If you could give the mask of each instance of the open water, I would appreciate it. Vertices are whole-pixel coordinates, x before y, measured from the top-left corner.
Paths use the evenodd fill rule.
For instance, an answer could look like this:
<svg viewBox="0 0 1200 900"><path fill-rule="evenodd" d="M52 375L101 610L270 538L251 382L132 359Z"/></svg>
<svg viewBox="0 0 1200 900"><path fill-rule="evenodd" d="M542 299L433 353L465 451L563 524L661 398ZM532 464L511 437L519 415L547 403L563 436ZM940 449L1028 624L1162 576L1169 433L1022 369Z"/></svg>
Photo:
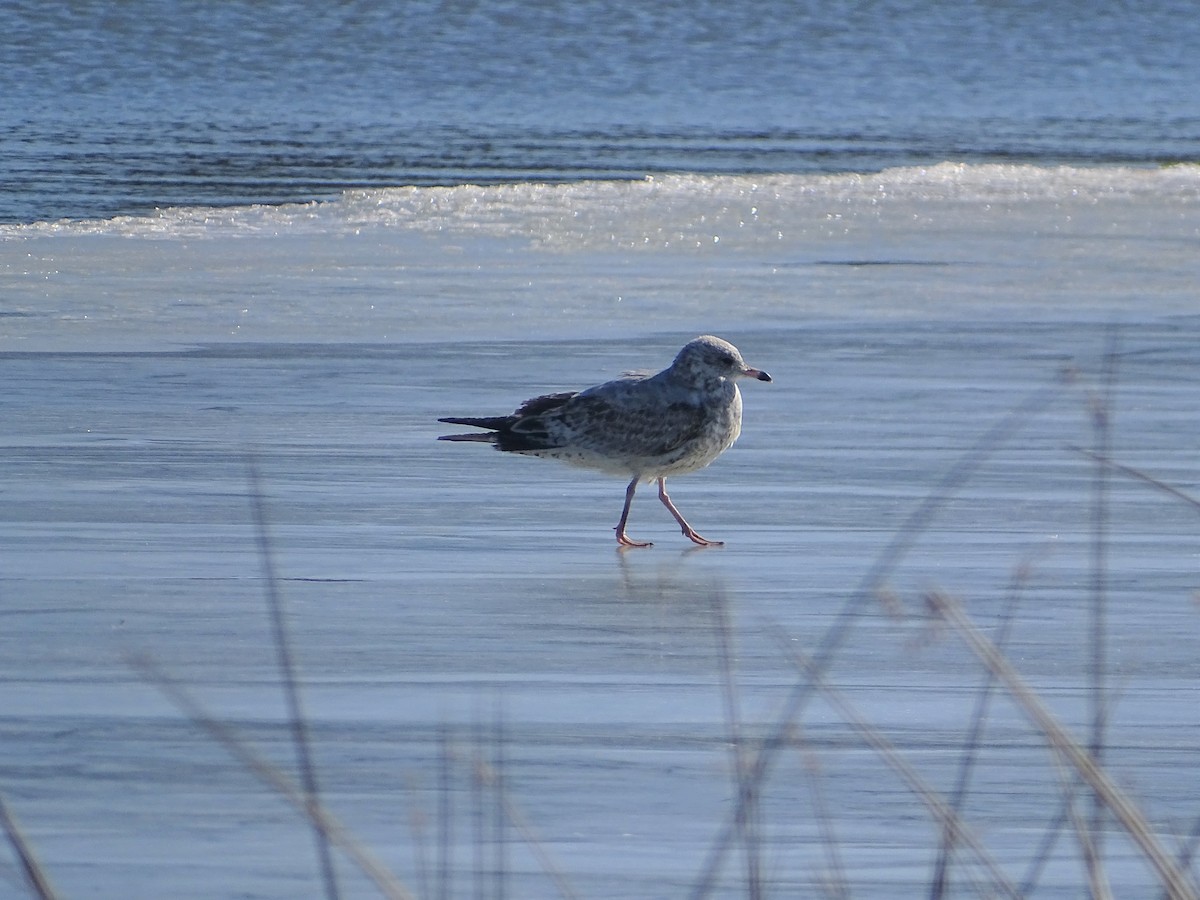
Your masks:
<svg viewBox="0 0 1200 900"><path fill-rule="evenodd" d="M167 0L40 2L9 0L0 17L0 222L114 215L176 205L226 205L337 197L342 190L386 186L627 178L666 172L725 174L869 171L945 161L1152 165L1196 161L1200 152L1200 25L1189 2L911 2L907 0L624 2L620 0L414 0L405 3L347 2L319 5L289 0L208 4Z"/></svg>
<svg viewBox="0 0 1200 900"><path fill-rule="evenodd" d="M827 693L798 705L796 654L828 649L828 679L939 793L959 783L985 674L953 633L926 615L930 592L951 594L993 637L1004 620L1012 663L1140 806L1172 855L1193 846L1200 817L1196 497L1200 494L1200 195L1197 22L1186 4L753 4L189 4L7 4L0 14L0 613L0 793L63 897L297 897L323 894L313 842L301 818L130 664L148 654L215 716L286 773L297 771L267 604L271 568L286 615L322 793L331 811L419 897L907 896L931 893L940 830L900 775L877 757ZM624 485L601 476L436 440L439 415L505 412L527 397L667 364L681 343L705 331L729 338L776 382L746 385L743 439L711 468L672 483L674 501L720 548L692 549L648 491L635 502L630 532L655 547L619 553L612 536ZM1088 884L1076 830L1062 824L1073 779L1003 691L995 696L962 810L996 869L958 850L947 895L1081 896ZM1101 851L1115 896L1154 896L1156 881L1132 842L1108 819ZM782 734L748 820L736 816L738 759ZM380 895L344 856L335 869L344 897ZM23 896L23 880L6 843L0 853L0 893ZM267 534L256 529L249 459L258 473ZM1127 469L1099 469L1085 450L1100 449Z"/></svg>

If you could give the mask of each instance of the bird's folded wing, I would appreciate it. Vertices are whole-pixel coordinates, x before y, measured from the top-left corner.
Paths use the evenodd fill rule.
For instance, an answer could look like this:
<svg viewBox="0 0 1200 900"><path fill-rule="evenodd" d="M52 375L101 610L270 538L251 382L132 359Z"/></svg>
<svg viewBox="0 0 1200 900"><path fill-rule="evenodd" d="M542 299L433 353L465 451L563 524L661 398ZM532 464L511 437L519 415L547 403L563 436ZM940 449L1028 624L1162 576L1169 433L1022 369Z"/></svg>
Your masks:
<svg viewBox="0 0 1200 900"><path fill-rule="evenodd" d="M705 420L704 411L701 406L678 400L665 402L665 398L655 392L634 389L580 394L546 417L545 427L568 445L615 457L654 457L666 455L702 435Z"/></svg>
<svg viewBox="0 0 1200 900"><path fill-rule="evenodd" d="M577 392L570 391L549 394L535 397L525 401L513 414L513 418L522 418L528 416L538 415L560 407L577 394Z"/></svg>

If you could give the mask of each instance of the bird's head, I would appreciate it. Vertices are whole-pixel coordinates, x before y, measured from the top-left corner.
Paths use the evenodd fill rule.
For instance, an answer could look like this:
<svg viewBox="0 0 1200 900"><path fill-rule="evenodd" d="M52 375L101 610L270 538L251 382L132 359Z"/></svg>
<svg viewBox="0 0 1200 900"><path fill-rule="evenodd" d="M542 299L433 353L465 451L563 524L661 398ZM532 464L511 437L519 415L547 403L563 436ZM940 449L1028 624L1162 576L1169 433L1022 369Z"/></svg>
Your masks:
<svg viewBox="0 0 1200 900"><path fill-rule="evenodd" d="M724 340L709 334L692 340L679 351L671 367L674 371L690 380L703 383L708 381L747 378L768 382L772 381L771 376L765 372L747 365L736 347Z"/></svg>

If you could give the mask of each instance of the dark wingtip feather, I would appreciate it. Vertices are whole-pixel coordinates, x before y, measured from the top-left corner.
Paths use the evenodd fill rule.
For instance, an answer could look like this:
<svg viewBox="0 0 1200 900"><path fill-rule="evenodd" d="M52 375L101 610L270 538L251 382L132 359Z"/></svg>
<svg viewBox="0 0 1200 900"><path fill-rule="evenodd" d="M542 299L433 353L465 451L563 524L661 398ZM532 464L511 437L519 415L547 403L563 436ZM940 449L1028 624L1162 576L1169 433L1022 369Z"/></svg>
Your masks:
<svg viewBox="0 0 1200 900"><path fill-rule="evenodd" d="M568 391L539 396L525 401L513 414L513 419L522 418L542 414L559 408L576 395L575 391Z"/></svg>
<svg viewBox="0 0 1200 900"><path fill-rule="evenodd" d="M494 416L492 417L450 417L438 418L439 422L451 424L472 426L494 430L498 430L507 427L511 421L511 416Z"/></svg>
<svg viewBox="0 0 1200 900"><path fill-rule="evenodd" d="M487 434L468 433L442 436L438 440L487 442L492 443L501 451L531 451L551 449L556 446L551 440L542 423L538 422L537 417L557 410L575 396L577 392L562 392L535 397L526 401L511 415L490 417L442 417L438 422L489 429ZM519 422L520 430L514 431Z"/></svg>
<svg viewBox="0 0 1200 900"><path fill-rule="evenodd" d="M477 432L473 433L464 433L438 436L437 440L468 442L476 442L495 443L497 438L496 432Z"/></svg>

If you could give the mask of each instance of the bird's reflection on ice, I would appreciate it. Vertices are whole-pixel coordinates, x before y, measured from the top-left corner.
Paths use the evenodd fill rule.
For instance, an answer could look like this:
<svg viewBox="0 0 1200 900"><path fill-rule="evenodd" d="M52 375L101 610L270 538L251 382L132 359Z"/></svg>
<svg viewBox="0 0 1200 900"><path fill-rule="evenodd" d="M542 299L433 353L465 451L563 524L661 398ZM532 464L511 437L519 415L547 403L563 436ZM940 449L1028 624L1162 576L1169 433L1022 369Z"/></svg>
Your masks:
<svg viewBox="0 0 1200 900"><path fill-rule="evenodd" d="M631 558L632 554L619 551L615 552L621 597L627 600L672 605L680 602L696 606L717 595L724 596L726 592L726 574L714 568L691 564L696 556L704 555L706 551L700 547L691 547L669 556Z"/></svg>

